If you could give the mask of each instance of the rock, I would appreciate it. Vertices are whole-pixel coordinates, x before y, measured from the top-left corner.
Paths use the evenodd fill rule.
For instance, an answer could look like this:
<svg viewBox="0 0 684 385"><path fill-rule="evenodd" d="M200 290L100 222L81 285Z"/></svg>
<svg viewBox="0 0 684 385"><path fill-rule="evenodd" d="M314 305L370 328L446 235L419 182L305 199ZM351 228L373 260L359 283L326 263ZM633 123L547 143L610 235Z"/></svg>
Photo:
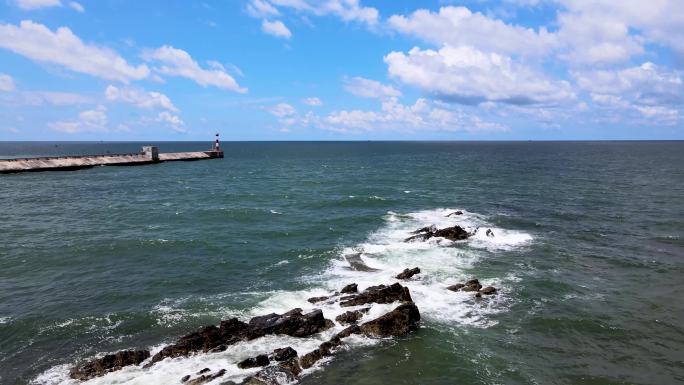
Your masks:
<svg viewBox="0 0 684 385"><path fill-rule="evenodd" d="M341 291L341 293L348 294L353 293L357 293L358 291L358 287L356 283L352 283L344 287Z"/></svg>
<svg viewBox="0 0 684 385"><path fill-rule="evenodd" d="M364 334L376 337L395 337L405 335L412 331L417 330L420 319L420 314L416 305L412 302L400 305L392 311L374 320L365 323L360 326L360 329Z"/></svg>
<svg viewBox="0 0 684 385"><path fill-rule="evenodd" d="M431 226L424 227L411 232L411 234L430 233L437 231L437 229L435 225L431 225Z"/></svg>
<svg viewBox="0 0 684 385"><path fill-rule="evenodd" d="M331 355L334 349L342 344L341 338L335 336L328 341L327 341L321 344L318 349L323 356L327 356Z"/></svg>
<svg viewBox="0 0 684 385"><path fill-rule="evenodd" d="M284 347L286 348L281 348L273 350L273 355L272 357L274 360L279 362L284 361L290 360L292 358L296 358L298 355L297 351L295 350L291 347Z"/></svg>
<svg viewBox="0 0 684 385"><path fill-rule="evenodd" d="M150 352L146 350L126 350L111 354L105 355L104 357L93 360L81 366L71 369L70 376L73 379L85 381L97 377L101 376L109 372L115 371L127 366L134 365L138 365L150 357Z"/></svg>
<svg viewBox="0 0 684 385"><path fill-rule="evenodd" d="M332 325L332 321L326 320L323 316L322 311L318 309L306 314L302 314L302 309L295 309L281 315L273 313L268 315L255 317L250 320L248 326L249 326L248 339L254 339L269 334L283 334L295 337L305 337L329 329Z"/></svg>
<svg viewBox="0 0 684 385"><path fill-rule="evenodd" d="M254 375L249 377L242 382L241 385L280 385L294 382L296 379L296 375L290 370L281 366L271 366L261 370Z"/></svg>
<svg viewBox="0 0 684 385"><path fill-rule="evenodd" d="M197 373L198 375L203 374L211 371L210 370L209 368L205 368L201 370Z"/></svg>
<svg viewBox="0 0 684 385"><path fill-rule="evenodd" d="M257 367L265 366L270 364L270 361L267 355L262 354L252 358L248 358L238 363L237 366L241 369L247 369Z"/></svg>
<svg viewBox="0 0 684 385"><path fill-rule="evenodd" d="M317 348L301 357L300 362L300 364L303 369L307 369L311 367L319 360L323 358L323 355L321 351Z"/></svg>
<svg viewBox="0 0 684 385"><path fill-rule="evenodd" d="M470 235L467 231L460 226L456 225L456 226L436 230L425 228L417 230L412 233L419 232L415 235L405 239L405 242L409 242L417 240L425 240L429 239L433 237L441 237L450 240L454 241L467 239Z"/></svg>
<svg viewBox="0 0 684 385"><path fill-rule="evenodd" d="M458 284L452 285L447 287L447 290L454 291L458 291L466 285L459 283Z"/></svg>
<svg viewBox="0 0 684 385"><path fill-rule="evenodd" d="M343 330L336 335L336 337L340 338L344 338L348 337L353 334L360 334L361 330L359 326L357 325L352 325Z"/></svg>
<svg viewBox="0 0 684 385"><path fill-rule="evenodd" d="M494 237L494 234L492 230L491 229L487 229L486 234L486 236L490 237Z"/></svg>
<svg viewBox="0 0 684 385"><path fill-rule="evenodd" d="M189 380L191 376L190 375L186 375L181 378L181 382L185 382Z"/></svg>
<svg viewBox="0 0 684 385"><path fill-rule="evenodd" d="M475 298L481 298L482 296L483 295L479 292L478 291L475 295Z"/></svg>
<svg viewBox="0 0 684 385"><path fill-rule="evenodd" d="M412 269L406 269L401 273L394 278L405 280L409 279L413 276L421 273L420 268L416 267Z"/></svg>
<svg viewBox="0 0 684 385"><path fill-rule="evenodd" d="M208 382L213 381L213 380L222 376L226 373L226 369L221 369L221 370L214 374L209 375L207 374L202 375L194 379L187 381L187 385L199 385Z"/></svg>
<svg viewBox="0 0 684 385"><path fill-rule="evenodd" d="M348 311L344 313L337 316L335 320L341 324L353 324L363 317L363 314L368 312L371 308L365 308L360 310L352 311Z"/></svg>
<svg viewBox="0 0 684 385"><path fill-rule="evenodd" d="M366 265L364 261L360 258L362 253L351 254L345 255L345 258L350 265L351 269L357 271L367 272L371 272L378 271L378 269L372 268Z"/></svg>
<svg viewBox="0 0 684 385"><path fill-rule="evenodd" d="M220 326L211 325L182 337L174 344L165 347L159 352L153 356L151 361L145 366L146 368L157 362L169 357L179 357L186 356L194 352L206 352L223 349L224 351L226 345L230 345L246 338L249 325L234 318L220 322Z"/></svg>
<svg viewBox="0 0 684 385"><path fill-rule="evenodd" d="M294 376L298 376L301 373L302 369L297 358L296 357L279 363L278 366L291 372Z"/></svg>
<svg viewBox="0 0 684 385"><path fill-rule="evenodd" d="M483 288L481 291L482 294L487 295L492 295L497 293L497 289L491 286L490 286Z"/></svg>
<svg viewBox="0 0 684 385"><path fill-rule="evenodd" d="M463 215L463 212L459 210L457 211L455 211L445 216L448 217L462 215Z"/></svg>
<svg viewBox="0 0 684 385"><path fill-rule="evenodd" d="M322 296L320 297L314 297L307 299L308 302L313 304L324 301L329 299L330 298L326 296Z"/></svg>
<svg viewBox="0 0 684 385"><path fill-rule="evenodd" d="M409 289L397 283L390 286L385 286L383 285L370 287L363 292L353 296L343 297L340 303L340 307L346 307L362 305L370 303L391 303L397 301L408 302L412 302Z"/></svg>

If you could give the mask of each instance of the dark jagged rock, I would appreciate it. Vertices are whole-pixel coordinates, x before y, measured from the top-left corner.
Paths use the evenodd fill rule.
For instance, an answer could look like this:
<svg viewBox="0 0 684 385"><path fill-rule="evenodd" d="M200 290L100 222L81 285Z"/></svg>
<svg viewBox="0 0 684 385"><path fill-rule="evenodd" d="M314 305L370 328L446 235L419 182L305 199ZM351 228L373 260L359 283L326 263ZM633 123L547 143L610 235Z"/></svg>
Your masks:
<svg viewBox="0 0 684 385"><path fill-rule="evenodd" d="M490 286L483 288L481 291L482 294L487 295L492 295L497 293L497 289L491 286Z"/></svg>
<svg viewBox="0 0 684 385"><path fill-rule="evenodd" d="M357 293L358 291L358 287L356 283L352 283L344 287L341 291L341 293L348 294Z"/></svg>
<svg viewBox="0 0 684 385"><path fill-rule="evenodd" d="M345 338L350 336L353 334L361 334L361 330L359 326L357 325L353 325L346 328L337 334L336 337L341 338Z"/></svg>
<svg viewBox="0 0 684 385"><path fill-rule="evenodd" d="M280 315L274 313L267 315L252 318L249 322L249 331L248 335L249 339L254 339L269 334L283 334L295 337L304 337L326 330L331 327L332 322L325 319L321 310L315 310L306 314L302 314L302 309L295 309L291 311Z"/></svg>
<svg viewBox="0 0 684 385"><path fill-rule="evenodd" d="M363 317L363 314L368 312L371 308L365 308L360 310L352 311L348 311L344 313L337 316L335 320L341 324L353 324Z"/></svg>
<svg viewBox="0 0 684 385"><path fill-rule="evenodd" d="M351 269L357 271L367 272L371 272L378 271L378 269L372 268L366 265L366 264L361 258L361 253L351 254L345 255L345 258L350 265Z"/></svg>
<svg viewBox="0 0 684 385"><path fill-rule="evenodd" d="M191 377L190 375L186 375L181 378L181 382L183 382L183 383L189 380Z"/></svg>
<svg viewBox="0 0 684 385"><path fill-rule="evenodd" d="M382 285L370 287L363 292L353 296L343 297L340 306L345 307L362 305L370 303L391 303L397 301L408 302L412 302L409 289L397 283L389 286Z"/></svg>
<svg viewBox="0 0 684 385"><path fill-rule="evenodd" d="M470 292L475 292L479 291L482 287L478 279L473 279L466 282L463 288L461 288L461 291Z"/></svg>
<svg viewBox="0 0 684 385"><path fill-rule="evenodd" d="M461 291L459 290L465 286L465 285L461 283L457 283L459 284L452 285L447 287L447 290L454 291Z"/></svg>
<svg viewBox="0 0 684 385"><path fill-rule="evenodd" d="M405 242L409 242L417 240L421 240L424 241L434 237L441 237L452 241L463 240L467 239L470 235L467 231L460 226L456 225L456 226L435 230L431 228L426 228L420 229L413 233L418 234L405 239Z"/></svg>
<svg viewBox="0 0 684 385"><path fill-rule="evenodd" d="M437 229L435 225L431 225L431 226L424 227L411 232L411 234L430 233L437 231Z"/></svg>
<svg viewBox="0 0 684 385"><path fill-rule="evenodd" d="M78 380L87 380L104 375L106 373L118 370L126 366L134 365L138 365L150 357L150 352L146 350L126 350L111 354L105 355L104 357L93 360L79 367L73 368L70 372L70 378Z"/></svg>
<svg viewBox="0 0 684 385"><path fill-rule="evenodd" d="M364 334L377 337L393 337L405 335L412 331L417 330L420 319L420 314L416 305L413 302L400 305L392 311L374 320L365 323L360 326L360 329Z"/></svg>
<svg viewBox="0 0 684 385"><path fill-rule="evenodd" d="M201 370L197 373L198 375L203 374L211 371L210 370L209 368L205 368Z"/></svg>
<svg viewBox="0 0 684 385"><path fill-rule="evenodd" d="M211 325L182 337L174 344L167 346L153 356L151 361L144 367L148 367L157 362L169 357L179 357L186 356L194 352L207 352L219 349L225 350L225 346L233 344L241 340L245 339L248 329L248 325L235 318L220 322L220 326Z"/></svg>
<svg viewBox="0 0 684 385"><path fill-rule="evenodd" d="M317 348L301 357L300 362L300 364L303 369L307 369L311 367L318 361L323 358L323 355L321 351Z"/></svg>
<svg viewBox="0 0 684 385"><path fill-rule="evenodd" d="M299 363L299 360L295 357L285 361L281 362L277 365L280 367L291 372L292 373L296 376L297 376L301 373L302 369Z"/></svg>
<svg viewBox="0 0 684 385"><path fill-rule="evenodd" d="M270 361L267 355L263 354L254 357L248 358L238 363L237 366L241 369L246 369L265 366L270 364Z"/></svg>
<svg viewBox="0 0 684 385"><path fill-rule="evenodd" d="M459 210L455 211L445 216L447 217L463 215L463 212Z"/></svg>
<svg viewBox="0 0 684 385"><path fill-rule="evenodd" d="M279 365L277 366L271 366L261 370L254 375L249 377L242 382L241 385L281 385L287 383L291 383L296 380L296 376L292 371L285 367Z"/></svg>
<svg viewBox="0 0 684 385"><path fill-rule="evenodd" d="M329 299L330 298L326 296L323 296L319 297L314 297L307 299L308 302L314 304L320 302L325 301Z"/></svg>
<svg viewBox="0 0 684 385"><path fill-rule="evenodd" d="M287 347L283 348L275 349L273 352L272 358L276 361L280 362L289 360L293 358L296 358L298 355L297 351L295 350L291 347Z"/></svg>
<svg viewBox="0 0 684 385"><path fill-rule="evenodd" d="M328 341L327 341L321 344L318 349L319 349L321 353L325 356L327 356L331 355L334 349L342 344L341 338L337 337L339 336L335 336Z"/></svg>
<svg viewBox="0 0 684 385"><path fill-rule="evenodd" d="M421 270L417 267L416 267L412 269L405 269L402 273L398 274L395 278L405 280L409 279L415 275L420 274Z"/></svg>
<svg viewBox="0 0 684 385"><path fill-rule="evenodd" d="M212 381L217 378L221 377L226 373L226 369L222 369L217 372L218 373L210 374L204 374L194 379L190 380L185 383L188 385L199 385L208 382Z"/></svg>
<svg viewBox="0 0 684 385"><path fill-rule="evenodd" d="M494 237L494 233L491 229L487 229L486 234L486 236L490 237Z"/></svg>

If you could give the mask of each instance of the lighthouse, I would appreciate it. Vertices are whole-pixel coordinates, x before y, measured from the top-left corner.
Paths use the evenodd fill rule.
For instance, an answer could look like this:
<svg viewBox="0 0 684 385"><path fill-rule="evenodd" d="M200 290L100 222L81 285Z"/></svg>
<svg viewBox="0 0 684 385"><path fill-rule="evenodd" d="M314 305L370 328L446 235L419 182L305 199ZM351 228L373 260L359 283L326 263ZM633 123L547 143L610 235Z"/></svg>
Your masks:
<svg viewBox="0 0 684 385"><path fill-rule="evenodd" d="M216 136L214 148L214 151L220 152L220 146L219 137L219 133L216 133L215 136Z"/></svg>

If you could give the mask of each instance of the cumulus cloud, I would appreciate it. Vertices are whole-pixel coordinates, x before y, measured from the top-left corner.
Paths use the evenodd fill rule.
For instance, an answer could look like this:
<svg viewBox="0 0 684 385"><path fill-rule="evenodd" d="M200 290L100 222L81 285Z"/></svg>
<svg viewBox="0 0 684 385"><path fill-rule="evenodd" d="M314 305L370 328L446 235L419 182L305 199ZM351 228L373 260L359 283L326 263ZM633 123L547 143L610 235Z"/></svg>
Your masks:
<svg viewBox="0 0 684 385"><path fill-rule="evenodd" d="M126 83L132 80L137 80L147 78L150 72L147 66L143 65L135 66L131 65L113 50L108 48L85 43L67 27L60 27L54 32L44 25L25 20L18 26L11 24L0 24L0 47L7 49L36 61L59 65L72 71L86 74L108 80Z"/></svg>
<svg viewBox="0 0 684 385"><path fill-rule="evenodd" d="M185 127L185 123L178 116L171 113L167 111L160 112L155 120L157 122L164 123L176 132L183 133L187 132L187 129Z"/></svg>
<svg viewBox="0 0 684 385"><path fill-rule="evenodd" d="M359 0L270 0L271 4L276 6L290 8L302 12L312 13L317 16L334 15L345 21L354 21L363 23L371 26L377 24L379 17L379 13L376 8L360 6Z"/></svg>
<svg viewBox="0 0 684 385"><path fill-rule="evenodd" d="M482 52L467 46L453 47L446 45L437 51L414 48L406 54L399 52L392 52L385 57L389 73L393 77L408 85L414 86L429 94L446 101L467 104L477 104L485 102L495 102L522 105L562 103L576 98L568 82L549 79L541 73L517 62L508 57L493 53Z"/></svg>
<svg viewBox="0 0 684 385"><path fill-rule="evenodd" d="M108 120L106 107L101 105L91 110L86 110L79 113L78 119L69 121L62 121L50 123L48 126L54 130L70 134L86 132L104 132L108 131L107 126Z"/></svg>
<svg viewBox="0 0 684 385"><path fill-rule="evenodd" d="M367 98L376 98L381 99L401 96L401 92L397 90L392 86L383 84L377 81L360 77L353 77L344 81L344 88L349 92L357 96Z"/></svg>
<svg viewBox="0 0 684 385"><path fill-rule="evenodd" d="M128 103L144 109L164 109L169 111L178 112L178 110L167 96L158 92L141 90L137 88L127 87L122 88L110 85L105 89L105 95L108 100Z"/></svg>
<svg viewBox="0 0 684 385"><path fill-rule="evenodd" d="M85 8L79 3L75 1L71 1L70 3L69 1L69 7L70 7L78 12L82 13L85 12Z"/></svg>
<svg viewBox="0 0 684 385"><path fill-rule="evenodd" d="M448 6L440 8L439 12L434 12L424 9L418 10L407 16L399 15L394 15L389 18L388 23L394 29L402 33L417 37L440 46L446 44L453 46L468 45L481 50L513 55L527 55L534 56L547 54L551 49L557 45L557 37L542 27L538 31L528 28L507 24L500 20L494 19L477 12L473 13L468 8Z"/></svg>
<svg viewBox="0 0 684 385"><path fill-rule="evenodd" d="M6 92L10 92L15 90L15 86L14 81L12 77L6 74L0 73L0 91Z"/></svg>
<svg viewBox="0 0 684 385"><path fill-rule="evenodd" d="M239 86L235 79L223 70L215 68L210 70L201 68L197 62L186 51L165 45L155 50L146 52L143 56L146 60L157 62L162 66L154 69L160 73L169 76L177 76L187 78L192 80L204 87L212 86L241 93L246 93L247 89Z"/></svg>
<svg viewBox="0 0 684 385"><path fill-rule="evenodd" d="M268 108L268 111L273 115L277 117L282 118L292 116L297 113L296 109L291 105L287 103L280 103Z"/></svg>
<svg viewBox="0 0 684 385"><path fill-rule="evenodd" d="M308 97L310 98L306 98L301 102L307 105L315 107L322 106L323 104L323 102L317 97Z"/></svg>
<svg viewBox="0 0 684 385"><path fill-rule="evenodd" d="M264 19L262 22L262 31L273 36L278 37L289 39L292 35L290 30L286 27L284 23L278 20L272 22L268 20Z"/></svg>

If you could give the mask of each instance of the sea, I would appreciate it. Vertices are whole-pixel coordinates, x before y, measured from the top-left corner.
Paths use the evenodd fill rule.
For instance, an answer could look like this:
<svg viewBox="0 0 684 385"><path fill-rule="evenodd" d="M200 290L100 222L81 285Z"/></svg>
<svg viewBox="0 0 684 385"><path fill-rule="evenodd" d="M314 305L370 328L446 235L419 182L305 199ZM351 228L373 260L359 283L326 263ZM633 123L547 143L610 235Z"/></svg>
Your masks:
<svg viewBox="0 0 684 385"><path fill-rule="evenodd" d="M421 313L420 330L398 339L351 338L341 350L305 372L300 384L435 384L683 384L684 375L684 141L528 142L223 142L225 158L193 162L173 162L134 167L99 167L81 170L0 175L0 384L79 384L68 377L70 367L121 349L150 349L153 353L191 331L235 316L244 321L253 316L299 308L321 308L328 319L342 312L336 305L312 305L306 298L327 295L352 282L363 288L396 282L394 276L406 268L419 267L422 273L405 283ZM204 368L228 370L214 385L255 373L235 367L239 360L289 345L303 355L325 340L327 334L304 338L273 336L234 345L223 352L166 360L148 369L129 367L83 384L180 384L182 377ZM138 152L144 143L118 142L0 142L1 158ZM403 242L412 230L433 224L439 228L460 225L475 234L465 242ZM473 278L498 289L498 294L477 299L470 293L448 291L447 286ZM201 150L211 146L211 142L157 142L161 152ZM343 256L357 251L374 272L352 271Z"/></svg>

